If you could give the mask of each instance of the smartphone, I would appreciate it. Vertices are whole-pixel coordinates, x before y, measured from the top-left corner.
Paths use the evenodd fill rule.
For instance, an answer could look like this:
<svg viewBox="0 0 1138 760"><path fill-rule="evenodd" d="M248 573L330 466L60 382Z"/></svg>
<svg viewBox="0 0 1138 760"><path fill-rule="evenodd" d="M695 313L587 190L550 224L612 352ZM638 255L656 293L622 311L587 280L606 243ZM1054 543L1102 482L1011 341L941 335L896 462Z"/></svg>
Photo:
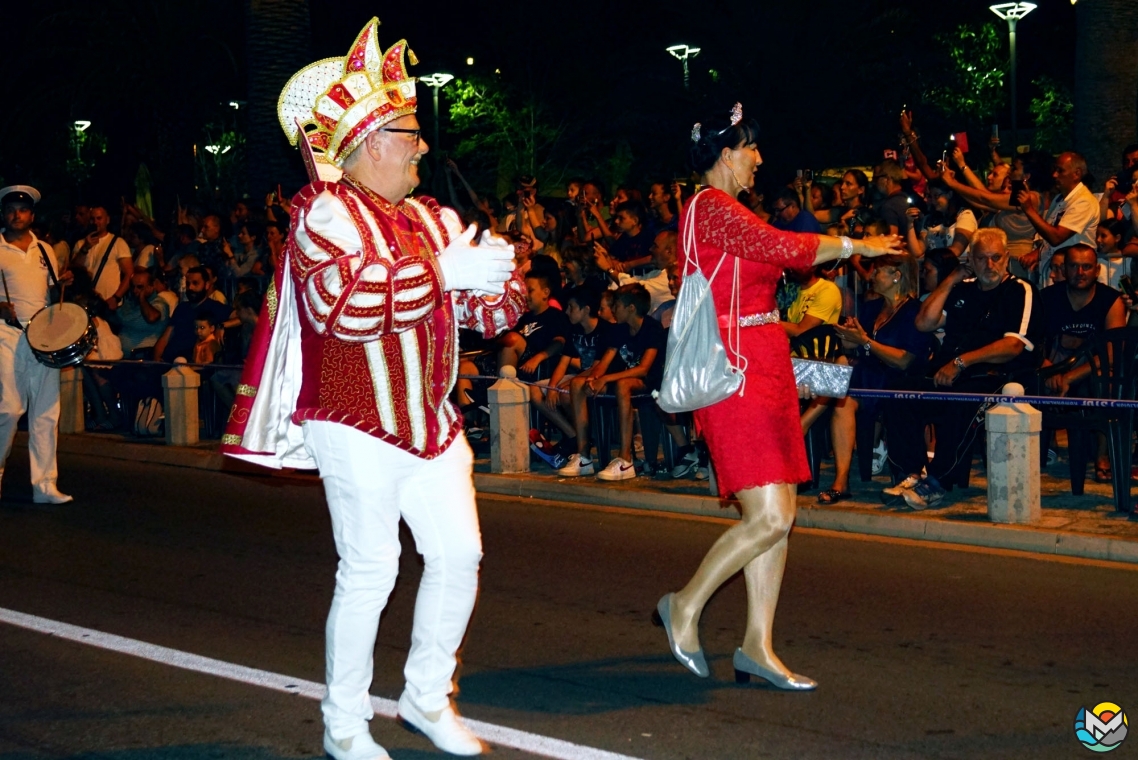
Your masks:
<svg viewBox="0 0 1138 760"><path fill-rule="evenodd" d="M1119 285L1130 299L1133 303L1138 303L1138 291L1136 291L1131 279L1127 274L1119 278Z"/></svg>
<svg viewBox="0 0 1138 760"><path fill-rule="evenodd" d="M999 139L999 128L998 124L991 124L991 137L998 141Z"/></svg>
<svg viewBox="0 0 1138 760"><path fill-rule="evenodd" d="M813 181L813 171L809 169L804 169L806 170L802 170L800 175L804 180L808 182Z"/></svg>
<svg viewBox="0 0 1138 760"><path fill-rule="evenodd" d="M1026 182L1022 180L1014 180L1010 182L1011 196L1011 201L1014 205L1020 193L1026 190Z"/></svg>

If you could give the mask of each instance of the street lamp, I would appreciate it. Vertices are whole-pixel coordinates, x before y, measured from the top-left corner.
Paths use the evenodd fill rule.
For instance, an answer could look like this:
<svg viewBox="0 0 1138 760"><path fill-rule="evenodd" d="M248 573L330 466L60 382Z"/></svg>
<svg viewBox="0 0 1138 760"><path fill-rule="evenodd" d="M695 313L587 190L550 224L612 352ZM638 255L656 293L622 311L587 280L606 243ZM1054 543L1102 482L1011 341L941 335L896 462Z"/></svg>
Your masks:
<svg viewBox="0 0 1138 760"><path fill-rule="evenodd" d="M1026 2L1010 2L993 5L988 9L1008 23L1010 58L1011 106L1013 152L1019 139L1018 130L1017 103L1016 48L1016 23L1037 7L1035 4Z"/></svg>
<svg viewBox="0 0 1138 760"><path fill-rule="evenodd" d="M455 78L451 75L446 73L435 73L427 76L419 77L420 81L433 88L434 137L434 147L438 150L440 140L439 133L439 90Z"/></svg>
<svg viewBox="0 0 1138 760"><path fill-rule="evenodd" d="M76 134L76 140L75 140L77 155L77 160L81 162L81 148L82 138L79 136L90 127L92 122L88 120L76 120L72 123Z"/></svg>
<svg viewBox="0 0 1138 760"><path fill-rule="evenodd" d="M689 70L688 59L696 57L700 53L701 49L697 47L692 47L685 44L678 44L666 48L666 51L682 62L683 66L684 85L685 90L689 89Z"/></svg>

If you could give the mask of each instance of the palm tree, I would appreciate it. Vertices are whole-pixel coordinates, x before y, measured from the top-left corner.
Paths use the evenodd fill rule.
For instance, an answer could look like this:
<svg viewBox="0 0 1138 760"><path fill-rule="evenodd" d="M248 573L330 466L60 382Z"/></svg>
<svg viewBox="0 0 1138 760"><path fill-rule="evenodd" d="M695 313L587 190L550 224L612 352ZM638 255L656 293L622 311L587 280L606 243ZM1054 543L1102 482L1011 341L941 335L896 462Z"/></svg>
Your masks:
<svg viewBox="0 0 1138 760"><path fill-rule="evenodd" d="M245 0L245 22L246 56L248 76L247 101L249 107L247 145L249 188L253 198L260 198L280 184L285 193L295 192L306 180L302 164L297 151L289 146L277 119L277 101L284 86L293 74L311 62L311 20L308 0Z"/></svg>
<svg viewBox="0 0 1138 760"><path fill-rule="evenodd" d="M1118 172L1120 153L1123 147L1134 142L1138 126L1138 3L1133 0L1085 0L1076 4L1075 133L1076 148L1086 157L1090 170L1100 181Z"/></svg>

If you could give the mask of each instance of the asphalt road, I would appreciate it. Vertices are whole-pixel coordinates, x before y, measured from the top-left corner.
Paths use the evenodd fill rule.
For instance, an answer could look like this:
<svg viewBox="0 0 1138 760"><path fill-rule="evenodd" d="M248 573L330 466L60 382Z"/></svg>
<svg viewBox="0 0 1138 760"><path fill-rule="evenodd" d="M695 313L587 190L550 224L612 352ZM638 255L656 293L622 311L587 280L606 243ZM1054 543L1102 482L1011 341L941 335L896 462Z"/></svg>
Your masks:
<svg viewBox="0 0 1138 760"><path fill-rule="evenodd" d="M719 522L485 498L480 503L485 551L480 599L464 650L459 709L471 718L648 760L688 758L1089 758L1073 737L1077 709L1108 700L1138 712L1138 573L1120 568L799 532L793 536L776 631L779 654L792 668L821 682L816 693L796 694L734 683L730 655L741 640L745 601L741 577L714 597L703 618L702 638L713 672L711 680L695 679L670 658L663 633L648 622L657 598L683 584L724 526ZM17 450L7 468L0 507L0 607L316 682L323 675L323 626L332 591L335 556L321 488L315 480L249 477L73 456L63 458L61 487L78 498L73 505L39 511L28 501L26 454ZM0 758L163 759L231 758L247 760L322 756L318 703L0 624ZM374 695L398 698L420 562L406 534L401 578L380 628ZM427 741L377 717L372 734L399 760L440 757ZM493 756L508 760L535 756L498 747ZM1136 737L1113 757L1138 756Z"/></svg>

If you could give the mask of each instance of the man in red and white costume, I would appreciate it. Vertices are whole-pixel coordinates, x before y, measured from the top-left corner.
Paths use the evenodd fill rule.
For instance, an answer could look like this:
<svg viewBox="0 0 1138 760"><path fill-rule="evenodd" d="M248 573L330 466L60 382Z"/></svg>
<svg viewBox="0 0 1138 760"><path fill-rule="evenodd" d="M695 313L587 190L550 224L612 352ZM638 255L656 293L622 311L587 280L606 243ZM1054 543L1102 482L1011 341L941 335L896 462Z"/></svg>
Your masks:
<svg viewBox="0 0 1138 760"><path fill-rule="evenodd" d="M270 289L223 444L224 453L272 466L317 467L323 480L340 561L327 629L324 748L336 760L373 760L389 756L370 736L372 660L379 620L398 572L400 518L409 525L425 564L415 609L411 648L404 671L407 686L399 700L399 716L445 751L461 755L481 754L484 745L462 724L451 703L456 656L476 600L481 544L472 480L472 454L462 434L461 416L447 399L457 376L457 329L468 326L491 336L513 325L525 308L524 285L514 271L511 247L487 241L472 246L473 228L463 232L457 214L428 198L408 198L418 183L418 163L427 151L415 115L415 87L404 66L405 40L382 52L373 18L344 59L327 59L305 68L288 82L278 104L281 123L291 141L300 141L313 181L293 199L292 228L279 270Z"/></svg>

